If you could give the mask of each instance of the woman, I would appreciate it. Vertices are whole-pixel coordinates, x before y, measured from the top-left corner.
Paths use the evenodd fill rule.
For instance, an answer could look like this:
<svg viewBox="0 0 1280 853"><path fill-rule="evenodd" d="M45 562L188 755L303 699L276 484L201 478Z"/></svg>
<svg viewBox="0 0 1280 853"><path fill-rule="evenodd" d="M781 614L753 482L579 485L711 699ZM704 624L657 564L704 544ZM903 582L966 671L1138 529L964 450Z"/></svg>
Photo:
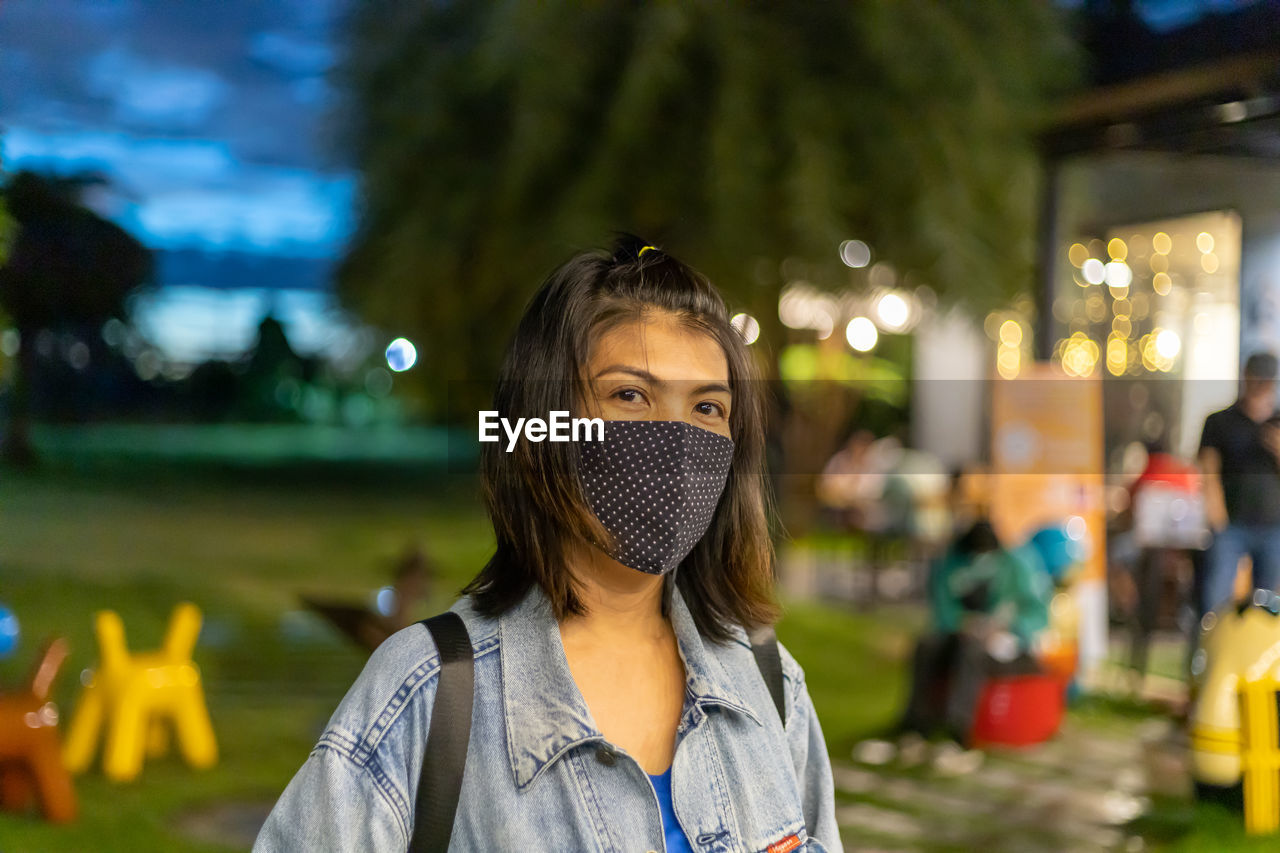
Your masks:
<svg viewBox="0 0 1280 853"><path fill-rule="evenodd" d="M746 633L774 621L773 554L767 532L763 483L763 406L746 347L729 323L723 302L706 279L658 249L624 237L613 255L578 254L551 275L536 294L517 329L498 382L494 407L511 423L561 410L605 420L604 441L482 444L482 489L497 539L496 553L451 609L463 619L474 649L475 707L451 850L746 851L839 850L829 758L799 665L783 650L785 727L753 657ZM254 850L405 850L413 829L415 796L440 663L426 629L412 625L379 647L265 824Z"/></svg>

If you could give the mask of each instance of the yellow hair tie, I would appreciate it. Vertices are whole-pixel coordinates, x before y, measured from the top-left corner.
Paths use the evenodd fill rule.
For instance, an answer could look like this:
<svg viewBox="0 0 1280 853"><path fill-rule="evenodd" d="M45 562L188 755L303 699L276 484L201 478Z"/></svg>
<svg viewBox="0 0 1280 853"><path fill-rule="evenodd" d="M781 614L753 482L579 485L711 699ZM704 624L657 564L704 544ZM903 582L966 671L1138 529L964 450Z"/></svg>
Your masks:
<svg viewBox="0 0 1280 853"><path fill-rule="evenodd" d="M637 255L637 259L643 256L644 252L651 250L658 251L657 247L650 245L646 245L639 251Z"/></svg>

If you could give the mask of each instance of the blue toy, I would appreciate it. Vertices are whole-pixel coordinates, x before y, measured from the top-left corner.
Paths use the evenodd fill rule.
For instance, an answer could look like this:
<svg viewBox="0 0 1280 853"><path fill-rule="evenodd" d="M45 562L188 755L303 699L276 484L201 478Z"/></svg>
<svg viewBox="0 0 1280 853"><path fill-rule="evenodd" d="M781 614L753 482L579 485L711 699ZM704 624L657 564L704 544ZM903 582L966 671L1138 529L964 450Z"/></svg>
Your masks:
<svg viewBox="0 0 1280 853"><path fill-rule="evenodd" d="M1056 583L1063 581L1066 571L1087 557L1087 550L1083 541L1070 535L1064 525L1049 525L1037 530L1028 541L1028 545L1040 558L1046 570Z"/></svg>

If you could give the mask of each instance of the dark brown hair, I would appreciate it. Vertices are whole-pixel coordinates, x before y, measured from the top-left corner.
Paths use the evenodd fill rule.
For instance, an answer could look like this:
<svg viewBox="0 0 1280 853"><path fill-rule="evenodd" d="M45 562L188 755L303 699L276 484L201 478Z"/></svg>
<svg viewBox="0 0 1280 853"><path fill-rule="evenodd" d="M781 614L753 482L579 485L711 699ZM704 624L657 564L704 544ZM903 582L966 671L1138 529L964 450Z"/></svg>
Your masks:
<svg viewBox="0 0 1280 853"><path fill-rule="evenodd" d="M731 325L723 300L707 279L673 257L631 236L621 237L613 253L581 252L553 272L532 298L508 348L495 391L494 407L504 419L546 417L550 411L582 412L583 402L592 399L585 371L592 345L608 328L658 312L672 313L680 323L704 332L718 342L727 357L732 402L729 427L736 448L727 482L708 531L675 571L675 580L702 635L718 642L729 638L732 624L749 629L775 621L778 613L773 591L774 553L767 526L768 493L764 473L764 391L743 338ZM465 588L483 614L498 615L517 604L536 583L550 599L557 619L584 612L576 583L562 556L577 542L607 542L610 538L590 509L580 484L576 446L570 443L520 441L511 452L495 442L481 445L481 476L484 501L494 529L498 547L486 566Z"/></svg>

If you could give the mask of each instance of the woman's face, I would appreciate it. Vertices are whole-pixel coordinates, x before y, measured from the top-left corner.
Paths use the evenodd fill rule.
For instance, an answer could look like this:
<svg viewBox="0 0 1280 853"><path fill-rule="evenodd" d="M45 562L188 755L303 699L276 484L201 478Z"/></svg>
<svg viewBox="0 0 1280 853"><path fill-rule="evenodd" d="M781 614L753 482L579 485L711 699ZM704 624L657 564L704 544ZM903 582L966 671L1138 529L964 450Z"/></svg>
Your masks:
<svg viewBox="0 0 1280 853"><path fill-rule="evenodd" d="M609 420L660 420L683 421L730 438L729 419L732 404L726 356L717 341L704 332L684 326L669 312L652 312L643 319L612 327L594 342L586 370L592 397L586 407L592 415Z"/></svg>

